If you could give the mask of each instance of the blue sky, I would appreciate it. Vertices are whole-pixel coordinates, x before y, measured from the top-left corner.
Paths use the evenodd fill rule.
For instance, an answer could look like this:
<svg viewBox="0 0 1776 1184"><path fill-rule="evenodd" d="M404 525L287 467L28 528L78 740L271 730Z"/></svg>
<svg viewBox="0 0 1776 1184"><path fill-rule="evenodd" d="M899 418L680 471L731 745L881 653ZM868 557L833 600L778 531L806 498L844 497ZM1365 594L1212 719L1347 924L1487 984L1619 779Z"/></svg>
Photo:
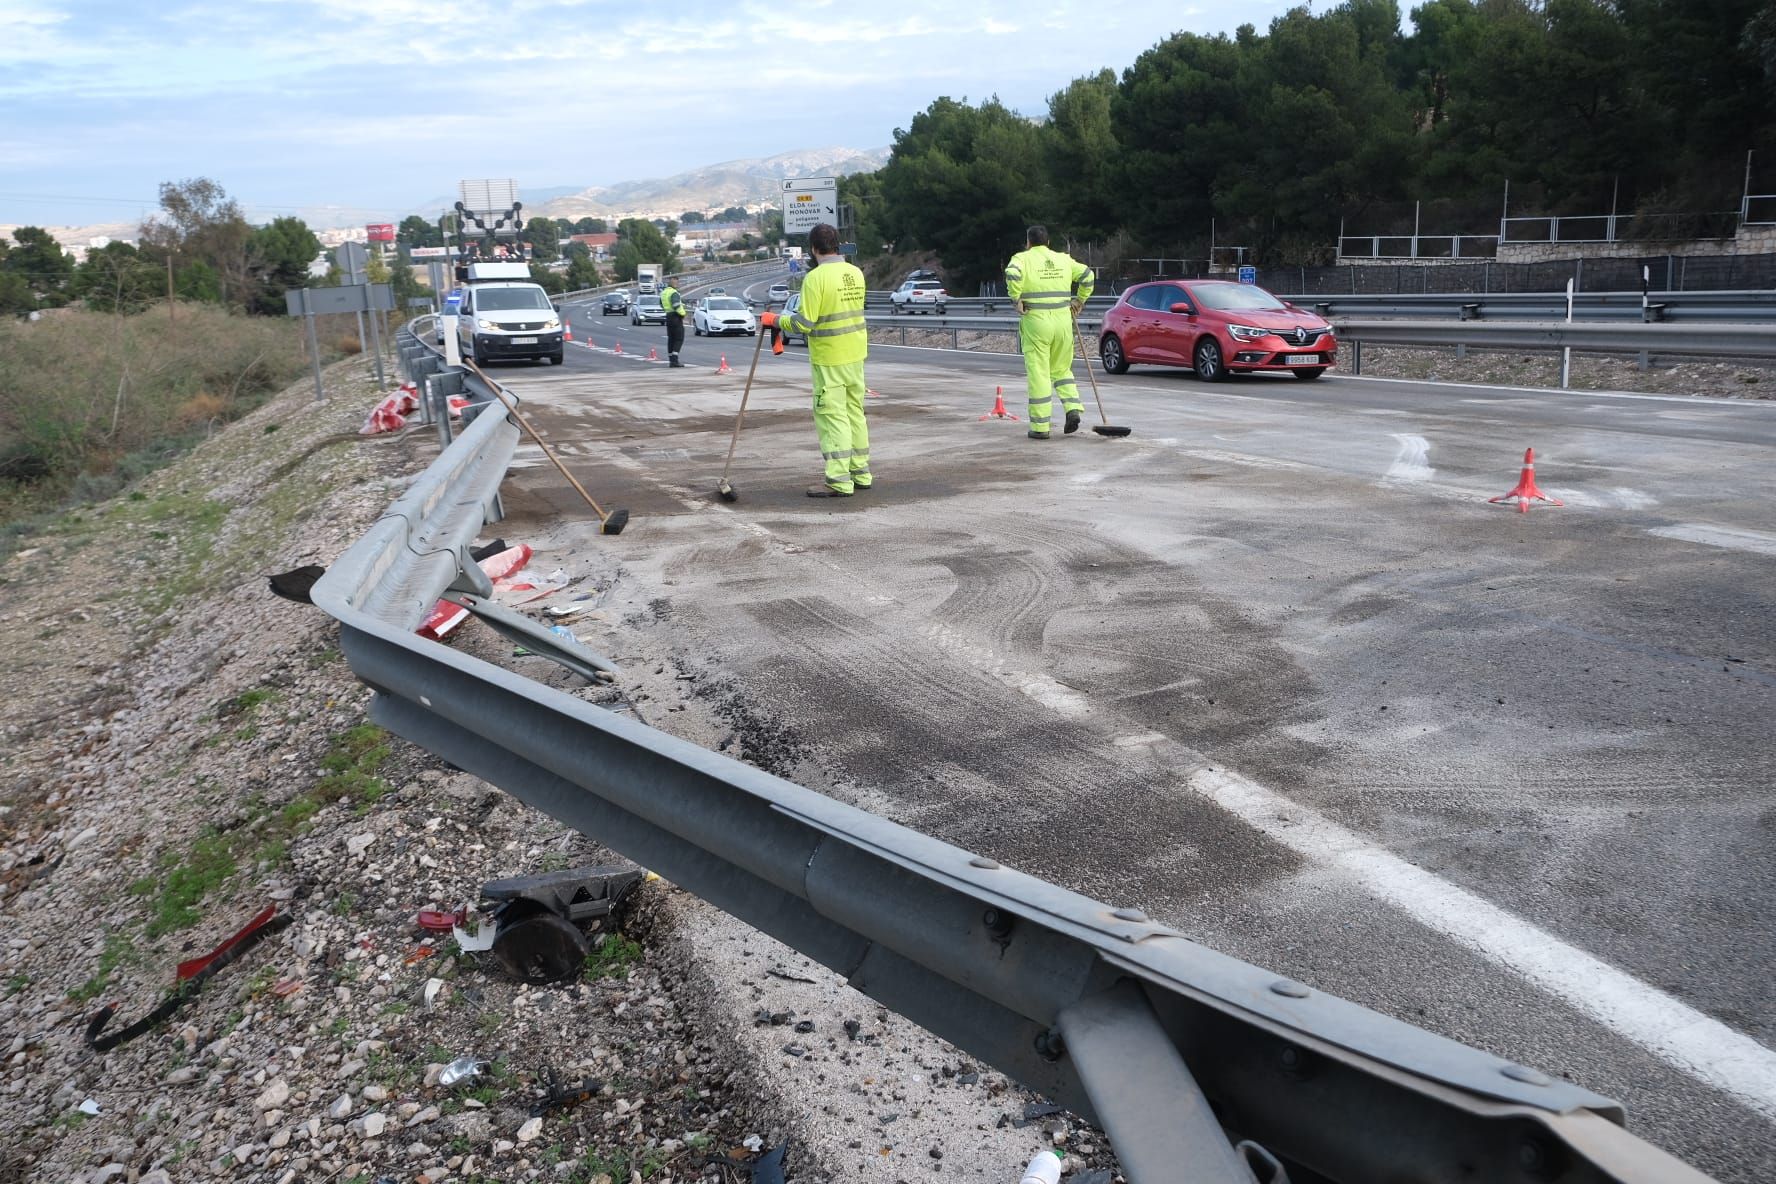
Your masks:
<svg viewBox="0 0 1776 1184"><path fill-rule="evenodd" d="M223 185L255 221L332 207L344 223L395 218L454 192L460 177L514 177L525 188L598 185L673 174L716 162L806 148L882 146L938 95L977 100L993 95L1033 115L1069 80L1107 65L1119 71L1173 31L1226 32L1247 21L1265 29L1289 0L893 0L880 4L843 0L666 0L493 0L458 4L446 0L0 0L0 222L72 225L136 221L154 208L159 182L206 175Z"/></svg>

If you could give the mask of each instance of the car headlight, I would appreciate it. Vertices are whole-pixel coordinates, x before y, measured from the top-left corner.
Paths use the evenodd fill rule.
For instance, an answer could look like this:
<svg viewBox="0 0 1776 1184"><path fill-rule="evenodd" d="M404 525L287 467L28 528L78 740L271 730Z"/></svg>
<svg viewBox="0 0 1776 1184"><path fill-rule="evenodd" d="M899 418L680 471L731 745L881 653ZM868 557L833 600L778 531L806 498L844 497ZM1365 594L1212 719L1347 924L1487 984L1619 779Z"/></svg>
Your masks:
<svg viewBox="0 0 1776 1184"><path fill-rule="evenodd" d="M1227 327L1229 334L1236 340L1248 342L1254 342L1272 334L1272 330L1260 327L1231 324Z"/></svg>
<svg viewBox="0 0 1776 1184"><path fill-rule="evenodd" d="M544 330L555 330L561 328L561 322L559 318L551 317L544 323Z"/></svg>
<svg viewBox="0 0 1776 1184"><path fill-rule="evenodd" d="M484 330L497 330L499 327L496 322L486 319L478 319L476 322L477 327Z"/></svg>

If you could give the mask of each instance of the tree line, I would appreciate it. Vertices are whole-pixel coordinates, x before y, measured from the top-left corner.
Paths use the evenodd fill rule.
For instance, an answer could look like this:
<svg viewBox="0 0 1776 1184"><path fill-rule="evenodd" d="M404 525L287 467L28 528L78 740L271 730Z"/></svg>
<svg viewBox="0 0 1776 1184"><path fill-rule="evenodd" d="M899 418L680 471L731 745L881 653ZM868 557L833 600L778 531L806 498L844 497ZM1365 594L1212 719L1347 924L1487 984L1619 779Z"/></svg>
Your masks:
<svg viewBox="0 0 1776 1184"><path fill-rule="evenodd" d="M1217 242L1246 245L1248 262L1307 264L1328 262L1342 223L1362 235L1408 230L1414 202L1423 202L1426 233L1488 233L1497 222L1507 181L1513 213L1685 215L1737 209L1749 152L1776 149L1776 3L1771 0L1430 0L1411 9L1408 31L1396 0L1348 0L1316 14L1304 5L1273 19L1266 33L1244 24L1231 37L1178 33L1153 46L1120 73L1105 69L1075 79L1050 97L1045 118L1029 119L1000 103L938 98L895 134L891 158L880 172L840 178L840 199L853 209L860 254L923 249L941 257L954 284L994 279L1029 222L1047 222L1058 237L1109 242L1113 253L1204 255L1213 222Z"/></svg>

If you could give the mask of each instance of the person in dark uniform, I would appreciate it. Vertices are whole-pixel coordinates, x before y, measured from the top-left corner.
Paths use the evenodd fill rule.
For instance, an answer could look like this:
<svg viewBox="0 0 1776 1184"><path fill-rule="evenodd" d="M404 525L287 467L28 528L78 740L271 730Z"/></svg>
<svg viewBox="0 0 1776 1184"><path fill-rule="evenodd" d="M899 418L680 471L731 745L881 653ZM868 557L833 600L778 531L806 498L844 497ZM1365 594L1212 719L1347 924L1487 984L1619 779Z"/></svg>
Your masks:
<svg viewBox="0 0 1776 1184"><path fill-rule="evenodd" d="M670 367L681 367L683 364L679 356L684 337L686 307L674 280L667 279L663 286L660 298L665 314L669 360Z"/></svg>

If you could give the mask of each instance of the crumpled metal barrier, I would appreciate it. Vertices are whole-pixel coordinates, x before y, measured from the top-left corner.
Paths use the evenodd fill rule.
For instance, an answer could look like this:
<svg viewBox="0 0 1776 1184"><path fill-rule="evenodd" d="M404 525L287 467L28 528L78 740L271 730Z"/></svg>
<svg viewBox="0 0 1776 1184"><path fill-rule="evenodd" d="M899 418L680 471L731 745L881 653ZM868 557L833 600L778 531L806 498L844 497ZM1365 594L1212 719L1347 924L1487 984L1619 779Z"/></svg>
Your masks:
<svg viewBox="0 0 1776 1184"><path fill-rule="evenodd" d="M989 1064L1103 1125L1130 1180L1251 1184L1253 1155L1233 1149L1239 1139L1330 1180L1699 1182L1708 1178L1623 1130L1620 1106L1588 1090L1433 1034L1201 946L1136 910L1114 908L832 799L413 634L418 615L458 576L453 564L497 504L496 485L517 436L504 416L482 415L313 589L313 601L341 622L341 647L355 674L375 691L370 714L381 725L577 829L843 975L853 986Z"/></svg>

